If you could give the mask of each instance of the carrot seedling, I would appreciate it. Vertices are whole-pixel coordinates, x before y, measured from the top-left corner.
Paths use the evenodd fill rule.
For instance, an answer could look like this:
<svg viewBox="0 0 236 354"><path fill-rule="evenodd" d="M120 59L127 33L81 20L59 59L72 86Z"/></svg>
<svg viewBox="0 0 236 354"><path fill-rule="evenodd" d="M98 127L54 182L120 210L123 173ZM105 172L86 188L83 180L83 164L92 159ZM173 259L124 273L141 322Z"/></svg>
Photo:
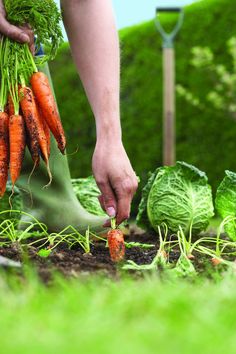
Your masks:
<svg viewBox="0 0 236 354"><path fill-rule="evenodd" d="M156 255L150 264L147 264L139 265L134 262L130 260L128 260L126 264L122 267L122 269L129 270L151 270L156 269L159 267L164 268L162 269L168 268L169 264L168 263L168 258L167 254L166 249L167 244L169 244L169 241L167 241L168 231L166 224L163 224L164 233L164 237L163 237L161 228L158 225L159 243L160 243L159 248Z"/></svg>

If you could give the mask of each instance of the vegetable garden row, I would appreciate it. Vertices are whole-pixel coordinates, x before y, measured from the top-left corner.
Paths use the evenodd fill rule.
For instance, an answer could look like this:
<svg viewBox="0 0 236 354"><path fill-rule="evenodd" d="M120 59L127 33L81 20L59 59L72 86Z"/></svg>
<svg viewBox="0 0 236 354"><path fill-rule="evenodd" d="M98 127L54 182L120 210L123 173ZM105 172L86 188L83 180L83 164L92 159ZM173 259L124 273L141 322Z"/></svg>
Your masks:
<svg viewBox="0 0 236 354"><path fill-rule="evenodd" d="M65 136L48 78L45 74L38 71L38 66L55 57L58 48L62 40L60 24L61 15L53 1L44 0L40 1L5 0L5 5L8 21L19 26L29 24L34 31L36 52L43 43L47 49L47 54L41 57L34 57L27 44L22 45L4 37L1 38L0 55L1 89L0 102L0 194L3 198L6 189L9 171L11 178L11 194L0 214L3 220L0 225L0 248L3 256L8 248L17 250L12 258L21 259L33 248L37 257L51 259L61 247L72 251L76 249L83 254L93 257L93 251L99 246L108 255L109 248L110 258L106 261L115 263L125 270L142 270L162 268L177 274L188 275L197 274L194 263L198 255L208 256L213 265L222 265L234 267L234 256L236 256L236 173L227 170L225 177L219 186L214 203L211 189L205 173L184 162L177 162L176 166L158 168L150 176L146 186L143 191L136 222L146 233L151 235L147 243L143 242L142 235L135 237L135 230L132 241L125 242L122 227L116 227L116 219L112 219L112 228L105 234L98 234L88 228L85 233L80 233L71 224L59 232L50 232L44 224L29 215L31 222L24 222L18 219L25 214L20 207L15 210L13 192L16 191L15 184L20 174L26 143L33 159L32 174L42 158L46 164L49 176L49 185L52 179L49 165L50 149L50 130L57 141L59 149L64 154L66 143ZM86 210L95 215L105 215L98 202L99 191L93 178L73 180L74 188L80 202ZM207 228L215 213L221 216L222 220L215 235L202 234ZM132 248L140 255L140 259L133 257ZM4 205L4 198L0 201ZM225 231L227 236L221 235Z"/></svg>
<svg viewBox="0 0 236 354"><path fill-rule="evenodd" d="M20 210L2 211L0 215L3 219L0 225L0 245L3 256L5 251L13 248L18 251L11 258L19 260L34 249L34 259L37 259L36 264L42 258L52 261L58 253L64 252L69 257L77 251L83 262L93 263L93 270L96 269L96 262L101 262L99 269L106 269L107 263L113 272L116 267L119 269L140 271L161 269L173 274L184 276L192 276L197 274L198 270L203 271L207 266L229 267L235 270L236 244L236 176L234 172L227 171L224 179L220 184L216 194L214 211L212 192L205 173L195 167L184 162L179 162L173 167L161 167L151 174L143 191L136 222L145 231L137 230L134 223L128 228L122 225L118 230L115 226L115 220L112 220L113 229L107 233L99 234L88 228L85 233L81 233L73 227L69 226L60 232L50 233L45 225L33 218L23 226L24 232L17 229L22 222L18 219L24 213ZM99 191L93 178L73 180L74 189L80 202L86 210L95 215L105 215L99 204L97 199ZM218 222L216 234L204 233L216 211L223 220ZM199 268L199 263L204 259L204 266Z"/></svg>

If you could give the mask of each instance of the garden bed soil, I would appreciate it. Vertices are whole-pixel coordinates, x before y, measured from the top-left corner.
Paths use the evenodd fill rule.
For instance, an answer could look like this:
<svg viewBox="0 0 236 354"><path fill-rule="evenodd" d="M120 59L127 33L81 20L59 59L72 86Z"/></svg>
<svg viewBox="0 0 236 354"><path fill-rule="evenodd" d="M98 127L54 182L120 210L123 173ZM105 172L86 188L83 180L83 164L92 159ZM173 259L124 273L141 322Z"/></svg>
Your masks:
<svg viewBox="0 0 236 354"><path fill-rule="evenodd" d="M27 252L24 252L14 245L7 247L0 247L0 255L9 259L32 265L35 267L41 279L46 282L50 281L52 274L58 272L67 277L76 277L85 274L99 273L114 278L118 277L120 273L120 266L118 266L111 261L108 248L105 247L105 243L102 241L93 241L93 245L91 245L91 254L85 254L81 247L74 247L70 250L66 244L60 244L57 248L53 250L49 257L43 258L37 254L38 248L31 246L27 248ZM152 248L133 247L126 249L126 260L131 260L140 265L151 263L157 252L158 247L157 236L155 233L145 233L133 226L126 237L126 242L137 242L156 245ZM196 257L195 255L194 264L198 272L203 272L205 268L204 265L205 261L204 257ZM180 255L178 249L172 249L169 255L169 261L175 263ZM130 273L137 274L137 270Z"/></svg>

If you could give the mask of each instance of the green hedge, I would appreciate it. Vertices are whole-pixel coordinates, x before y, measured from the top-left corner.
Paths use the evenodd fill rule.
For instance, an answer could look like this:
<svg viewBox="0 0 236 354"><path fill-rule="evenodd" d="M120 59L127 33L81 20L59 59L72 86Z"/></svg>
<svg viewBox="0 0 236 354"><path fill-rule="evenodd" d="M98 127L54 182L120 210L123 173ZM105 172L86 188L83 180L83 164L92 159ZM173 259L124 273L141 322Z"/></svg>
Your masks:
<svg viewBox="0 0 236 354"><path fill-rule="evenodd" d="M120 31L122 54L122 89L121 93L123 137L124 143L135 170L144 184L149 170L153 170L162 163L161 153L162 137L162 61L161 40L155 29L154 22L152 21ZM211 184L215 187L223 176L225 168L236 171L236 123L228 118L209 108L206 112L202 112L188 104L183 99L177 98L177 158L193 164L207 172ZM229 0L204 0L186 8L185 22L176 43L177 69L177 82L183 85L198 94L205 101L204 97L212 85L210 77L201 73L190 65L191 51L192 46L210 46L215 54L219 63L229 63L229 58L225 50L226 41L232 36L236 34L236 2ZM69 144L68 153L73 152L79 146L78 155L69 157L72 175L74 177L90 175L91 171L91 159L95 141L95 127L93 117L71 59L70 53L66 43L62 48L57 58L51 65L51 69L60 110L67 133ZM172 18L166 14L166 24L171 26ZM140 196L139 192L136 197L136 203Z"/></svg>

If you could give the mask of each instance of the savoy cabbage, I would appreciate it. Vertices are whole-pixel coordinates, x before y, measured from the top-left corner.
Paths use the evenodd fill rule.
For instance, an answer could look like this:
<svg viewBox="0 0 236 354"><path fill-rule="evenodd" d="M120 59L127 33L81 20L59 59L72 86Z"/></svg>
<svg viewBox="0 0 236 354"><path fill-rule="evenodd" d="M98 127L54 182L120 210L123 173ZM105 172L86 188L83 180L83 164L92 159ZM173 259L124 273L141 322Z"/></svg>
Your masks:
<svg viewBox="0 0 236 354"><path fill-rule="evenodd" d="M236 173L226 170L225 172L225 176L223 180L220 184L217 190L216 197L215 201L216 209L220 216L224 219L229 218L228 222L224 224L224 228L228 235L231 239L236 240L236 225L235 221L236 215Z"/></svg>
<svg viewBox="0 0 236 354"><path fill-rule="evenodd" d="M206 229L209 223L210 218L214 215L214 211L212 197L212 192L206 174L195 167L184 162L177 162L175 166L167 166L158 168L151 174L142 194L142 199L139 206L139 211L137 217L137 224L144 229L152 228L157 230L160 225L165 223L170 231L177 232L180 226L187 233L191 228L193 232L197 233Z"/></svg>

